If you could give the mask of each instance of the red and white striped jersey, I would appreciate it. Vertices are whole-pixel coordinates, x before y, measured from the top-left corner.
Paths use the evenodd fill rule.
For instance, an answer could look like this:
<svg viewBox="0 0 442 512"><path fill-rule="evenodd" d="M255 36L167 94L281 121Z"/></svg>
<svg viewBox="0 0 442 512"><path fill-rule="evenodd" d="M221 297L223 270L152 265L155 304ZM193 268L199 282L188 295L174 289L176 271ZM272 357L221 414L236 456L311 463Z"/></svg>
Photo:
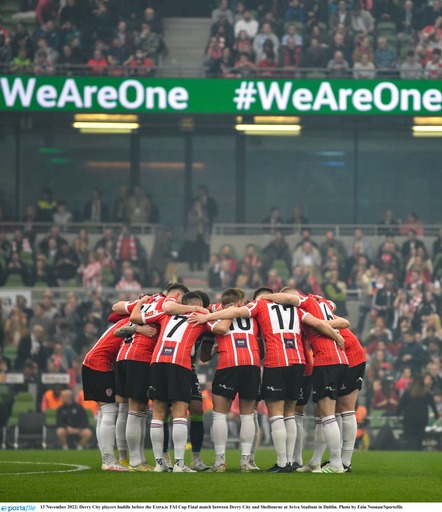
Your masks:
<svg viewBox="0 0 442 512"><path fill-rule="evenodd" d="M231 321L231 325L229 331L223 335L216 334L216 339L218 346L219 359L218 360L217 369L222 369L237 366L253 365L260 366L260 352L257 338L258 332L258 326L256 321L252 318L236 318ZM206 323L212 332L218 321Z"/></svg>
<svg viewBox="0 0 442 512"><path fill-rule="evenodd" d="M106 372L111 371L122 343L122 338L114 336L114 331L120 327L128 323L127 317L116 323L111 325L102 335L86 355L83 362L83 365L94 370Z"/></svg>
<svg viewBox="0 0 442 512"><path fill-rule="evenodd" d="M347 356L348 360L349 367L353 367L358 365L366 361L366 356L365 351L356 335L349 329L340 329L339 331L345 341L344 350ZM323 297L314 295L314 297L317 302L327 304L330 310L333 311L333 308L328 300ZM333 317L337 317L332 313Z"/></svg>
<svg viewBox="0 0 442 512"><path fill-rule="evenodd" d="M150 337L137 333L129 337L124 339L123 343L117 356L117 361L128 360L138 361L150 363L151 361L154 348L158 339L158 335ZM162 294L155 294L149 298L147 302L142 305L141 310L141 315L143 319L151 315L153 311L157 310L162 311L162 305L165 299Z"/></svg>
<svg viewBox="0 0 442 512"><path fill-rule="evenodd" d="M152 355L151 364L158 363L170 363L185 367L190 370L192 369L191 356L193 347L201 334L207 332L207 328L204 324L200 325L191 324L186 321L192 313L176 315L169 315L165 313L160 309L156 309L151 315L146 316L146 323L159 323L161 327L159 338Z"/></svg>
<svg viewBox="0 0 442 512"><path fill-rule="evenodd" d="M264 367L271 368L275 367L288 366L295 364L305 364L304 350L302 340L301 326L302 320L307 314L299 309L288 305L281 305L270 301L262 300L252 301L246 306L249 311L250 317L256 318L260 330L263 336L266 349L266 353L264 359Z"/></svg>
<svg viewBox="0 0 442 512"><path fill-rule="evenodd" d="M305 331L307 334L309 343L313 350L314 366L321 366L339 364L348 364L348 360L344 350L336 344L334 340L325 336L313 328L305 326ZM331 305L325 298L320 303L312 294L305 296L301 296L301 308L312 315L322 320L330 320L334 318Z"/></svg>

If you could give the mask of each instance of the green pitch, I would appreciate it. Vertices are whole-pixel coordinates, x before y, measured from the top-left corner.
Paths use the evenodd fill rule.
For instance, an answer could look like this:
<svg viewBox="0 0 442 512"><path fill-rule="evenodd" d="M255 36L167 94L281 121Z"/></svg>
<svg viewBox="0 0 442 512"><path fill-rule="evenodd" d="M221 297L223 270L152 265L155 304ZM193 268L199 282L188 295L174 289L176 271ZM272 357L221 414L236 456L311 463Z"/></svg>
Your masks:
<svg viewBox="0 0 442 512"><path fill-rule="evenodd" d="M355 452L353 459L353 473L338 475L304 474L268 474L261 472L246 474L239 473L239 452L232 450L227 453L228 470L225 474L209 473L183 474L161 473L114 473L101 471L98 451L9 450L0 452L0 502L137 502L141 503L156 502L346 502L442 502L442 452ZM257 452L256 462L263 469L273 466L275 459L274 450L268 449ZM207 463L213 462L213 452L206 450L202 452ZM152 463L152 454L147 450L148 457ZM306 453L305 461L310 454Z"/></svg>

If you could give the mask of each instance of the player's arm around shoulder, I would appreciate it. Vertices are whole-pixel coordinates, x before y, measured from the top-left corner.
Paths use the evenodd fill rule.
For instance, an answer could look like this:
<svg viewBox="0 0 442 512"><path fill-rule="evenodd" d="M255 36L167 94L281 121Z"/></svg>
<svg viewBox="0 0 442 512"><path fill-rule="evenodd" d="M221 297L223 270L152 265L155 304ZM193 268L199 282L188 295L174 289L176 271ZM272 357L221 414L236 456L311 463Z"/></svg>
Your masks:
<svg viewBox="0 0 442 512"><path fill-rule="evenodd" d="M342 348L344 347L345 343L344 339L342 337L339 332L332 328L327 321L319 319L310 314L307 314L303 317L302 322L314 328L326 336L332 339Z"/></svg>

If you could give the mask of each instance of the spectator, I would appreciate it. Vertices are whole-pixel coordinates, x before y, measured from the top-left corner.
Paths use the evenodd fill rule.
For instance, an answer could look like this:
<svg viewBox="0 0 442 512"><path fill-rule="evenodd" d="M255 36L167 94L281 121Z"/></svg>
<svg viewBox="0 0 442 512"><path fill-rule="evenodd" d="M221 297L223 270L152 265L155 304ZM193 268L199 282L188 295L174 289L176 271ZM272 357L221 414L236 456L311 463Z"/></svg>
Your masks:
<svg viewBox="0 0 442 512"><path fill-rule="evenodd" d="M242 262L247 264L251 266L255 271L260 271L260 270L262 266L262 260L259 254L258 254L254 244L247 244Z"/></svg>
<svg viewBox="0 0 442 512"><path fill-rule="evenodd" d="M0 29L0 65L3 69L7 70L7 66L8 66L10 62L12 57L10 45L6 41L5 35L1 28Z"/></svg>
<svg viewBox="0 0 442 512"><path fill-rule="evenodd" d="M423 26L435 25L436 19L442 16L442 4L441 0L433 0L432 4L428 3L423 10Z"/></svg>
<svg viewBox="0 0 442 512"><path fill-rule="evenodd" d="M348 61L345 60L342 51L336 51L333 58L329 61L327 65L328 75L331 78L344 78L349 76L350 67Z"/></svg>
<svg viewBox="0 0 442 512"><path fill-rule="evenodd" d="M58 226L65 228L73 220L73 216L71 212L67 208L66 202L64 200L60 200L57 205L56 211L53 215L53 222Z"/></svg>
<svg viewBox="0 0 442 512"><path fill-rule="evenodd" d="M438 48L434 48L432 52L432 58L426 63L425 70L425 78L432 80L442 80L442 69L441 50Z"/></svg>
<svg viewBox="0 0 442 512"><path fill-rule="evenodd" d="M229 47L224 47L221 53L221 57L214 63L213 68L213 72L215 76L223 78L231 78L235 76L232 70L234 63L233 55Z"/></svg>
<svg viewBox="0 0 442 512"><path fill-rule="evenodd" d="M413 50L408 50L405 61L404 60L400 66L400 78L404 80L418 80L422 78L423 73L423 69L421 64L416 60L415 51Z"/></svg>
<svg viewBox="0 0 442 512"><path fill-rule="evenodd" d="M427 253L426 247L423 241L417 238L417 233L415 229L411 228L407 232L407 239L402 245L401 251L404 263L406 265L412 256L417 253L418 249L422 249L426 258Z"/></svg>
<svg viewBox="0 0 442 512"><path fill-rule="evenodd" d="M220 260L217 254L212 253L209 258L208 279L208 287L211 289L218 290L222 288L221 271L221 265Z"/></svg>
<svg viewBox="0 0 442 512"><path fill-rule="evenodd" d="M327 56L324 47L320 45L318 38L312 38L309 46L305 52L304 57L304 66L307 68L325 68L327 63Z"/></svg>
<svg viewBox="0 0 442 512"><path fill-rule="evenodd" d="M151 203L146 195L146 194L141 185L135 185L132 193L129 198L127 202L127 218L130 223L149 223L151 215Z"/></svg>
<svg viewBox="0 0 442 512"><path fill-rule="evenodd" d="M370 12L366 10L361 8L361 6L355 3L351 12L350 18L351 20L351 29L354 37L361 36L365 38L369 35L373 34L375 27L375 21L373 17Z"/></svg>
<svg viewBox="0 0 442 512"><path fill-rule="evenodd" d="M389 46L386 37L379 37L377 41L377 48L375 52L375 64L378 71L378 75L381 77L391 78L394 77L394 72L397 68L398 57L395 49Z"/></svg>
<svg viewBox="0 0 442 512"><path fill-rule="evenodd" d="M397 295L397 291L395 285L394 275L390 273L386 275L385 282L385 286L376 290L373 299L373 307L376 314L384 319L387 327L391 329L393 327L395 316L394 302Z"/></svg>
<svg viewBox="0 0 442 512"><path fill-rule="evenodd" d="M321 262L322 262L320 253L318 249L314 246L310 240L304 240L302 245L298 246L293 253L292 259L291 266L295 266L300 265L305 273L307 268L311 268L316 275L320 274Z"/></svg>
<svg viewBox="0 0 442 512"><path fill-rule="evenodd" d="M95 49L92 58L88 60L87 64L90 68L91 74L98 75L104 75L107 69L108 63L102 51L98 49Z"/></svg>
<svg viewBox="0 0 442 512"><path fill-rule="evenodd" d="M370 39L367 37L358 36L356 40L355 48L353 52L353 62L356 63L361 60L363 55L367 55L368 61L374 63L374 52L371 46Z"/></svg>
<svg viewBox="0 0 442 512"><path fill-rule="evenodd" d="M283 46L287 45L289 40L293 40L295 44L295 46L302 46L303 44L303 39L302 35L298 34L297 31L295 23L291 23L287 25L285 34L282 36L281 41L281 45Z"/></svg>
<svg viewBox="0 0 442 512"><path fill-rule="evenodd" d="M60 249L55 258L54 265L54 275L58 285L63 286L70 284L75 284L80 262L73 250L67 242L61 245Z"/></svg>
<svg viewBox="0 0 442 512"><path fill-rule="evenodd" d="M235 287L243 289L247 288L252 289L257 288L261 284L261 280L258 271L248 264L242 261L238 275L236 276Z"/></svg>
<svg viewBox="0 0 442 512"><path fill-rule="evenodd" d="M262 273L263 279L266 279L268 270L272 267L274 260L282 260L286 263L287 273L291 267L291 260L289 247L286 241L283 233L278 229L275 233L274 239L265 246L262 251Z"/></svg>
<svg viewBox="0 0 442 512"><path fill-rule="evenodd" d="M398 414L403 416L404 438L408 449L413 450L422 450L422 446L425 433L425 428L428 424L429 408L433 410L435 419L439 419L439 413L437 409L432 395L425 387L422 375L418 373L414 375L409 389L402 396L398 406Z"/></svg>
<svg viewBox="0 0 442 512"><path fill-rule="evenodd" d="M324 293L324 297L332 301L336 305L335 312L337 316L342 316L344 317L348 315L347 306L347 292L345 283L342 281L338 281L338 273L335 269L326 273L326 280L322 286Z"/></svg>
<svg viewBox="0 0 442 512"><path fill-rule="evenodd" d="M135 32L135 47L143 51L152 58L155 63L159 62L158 61L160 45L160 35L152 30L151 26L147 22L143 22L141 26L140 32Z"/></svg>
<svg viewBox="0 0 442 512"><path fill-rule="evenodd" d="M52 388L46 390L43 394L41 402L41 411L45 412L49 409L56 410L64 404L61 397L62 387L60 384L54 384Z"/></svg>
<svg viewBox="0 0 442 512"><path fill-rule="evenodd" d="M31 329L30 334L24 336L20 339L18 347L17 356L15 363L15 370L22 371L28 359L37 364L38 370L43 373L46 369L47 360L49 353L45 346L44 341L45 329L40 325L34 325Z"/></svg>
<svg viewBox="0 0 442 512"><path fill-rule="evenodd" d="M394 217L394 213L390 210L386 210L384 214L384 218L380 221L378 223L379 228L378 231L381 234L386 234L388 233L394 235L399 233L398 225L398 221Z"/></svg>
<svg viewBox="0 0 442 512"><path fill-rule="evenodd" d="M277 76L278 63L276 59L276 55L272 48L271 49L272 44L270 40L264 44L264 50L262 54L261 58L258 62L257 68L259 69L258 74L261 77L266 77L268 78Z"/></svg>
<svg viewBox="0 0 442 512"><path fill-rule="evenodd" d="M40 27L36 29L35 33L33 35L34 42L36 42L42 38L46 39L47 45L53 49L53 50L57 50L60 46L60 34L58 28L53 20L48 20L45 24Z"/></svg>
<svg viewBox="0 0 442 512"><path fill-rule="evenodd" d="M358 79L376 79L376 69L373 63L369 59L368 54L363 54L358 62L355 63L353 67L353 78Z"/></svg>
<svg viewBox="0 0 442 512"><path fill-rule="evenodd" d="M154 62L148 55L145 51L141 49L137 49L134 56L133 56L124 64L127 64L131 70L130 73L133 76L153 76L154 72Z"/></svg>
<svg viewBox="0 0 442 512"><path fill-rule="evenodd" d="M295 206L293 209L293 215L287 220L287 224L289 224L293 225L293 230L296 231L300 229L305 225L309 223L309 222L308 218L304 215L303 214L302 210L299 206Z"/></svg>
<svg viewBox="0 0 442 512"><path fill-rule="evenodd" d="M372 383L371 409L379 411L383 411L385 415L391 415L396 413L398 404L398 400L397 395L391 380L387 380L383 381L377 378Z"/></svg>
<svg viewBox="0 0 442 512"><path fill-rule="evenodd" d="M199 185L197 188L196 195L195 199L198 199L201 203L206 213L209 220L209 224L210 228L211 228L215 219L218 215L218 206L217 202L213 197L209 195L208 187L205 185Z"/></svg>
<svg viewBox="0 0 442 512"><path fill-rule="evenodd" d="M18 22L15 27L15 30L11 40L11 49L13 57L17 57L20 50L26 50L26 54L29 59L33 54L33 46L31 38L23 22Z"/></svg>
<svg viewBox="0 0 442 512"><path fill-rule="evenodd" d="M265 217L261 220L261 224L265 224L265 231L274 234L280 226L284 224L284 222L280 215L280 211L278 207L273 207L270 211L269 215Z"/></svg>
<svg viewBox="0 0 442 512"><path fill-rule="evenodd" d="M238 38L240 33L244 30L249 38L252 40L257 35L259 28L259 23L254 17L252 13L249 9L245 9L241 19L236 22L234 26L234 32L235 38Z"/></svg>
<svg viewBox="0 0 442 512"><path fill-rule="evenodd" d="M378 0L375 4L373 11L373 14L377 22L388 21L395 22L397 15L397 8L396 3L392 0Z"/></svg>
<svg viewBox="0 0 442 512"><path fill-rule="evenodd" d="M153 275L153 282L154 286L161 287L165 285L165 277L168 264L174 259L174 255L172 243L172 228L165 226L161 233L157 233L152 251L150 262L151 271Z"/></svg>
<svg viewBox="0 0 442 512"><path fill-rule="evenodd" d="M129 195L128 187L125 185L120 185L118 189L117 196L113 204L112 215L112 220L115 222L122 223L126 222L127 206Z"/></svg>
<svg viewBox="0 0 442 512"><path fill-rule="evenodd" d="M12 59L11 64L11 73L24 74L22 75L28 74L31 70L31 60L26 49L20 49L17 56Z"/></svg>
<svg viewBox="0 0 442 512"><path fill-rule="evenodd" d="M140 282L136 279L134 275L134 271L131 267L127 262L123 264L122 275L121 279L117 283L115 287L116 290L121 290L134 292L137 291L141 291L142 287Z"/></svg>
<svg viewBox="0 0 442 512"><path fill-rule="evenodd" d="M257 66L251 59L250 54L243 52L239 54L238 58L235 63L233 68L232 73L243 78L248 78L256 76L256 70Z"/></svg>
<svg viewBox="0 0 442 512"><path fill-rule="evenodd" d="M353 240L350 242L349 247L348 255L354 254L354 244L356 243L360 244L361 253L367 256L369 260L373 258L373 250L371 242L366 238L362 229L357 227L354 232Z"/></svg>
<svg viewBox="0 0 442 512"><path fill-rule="evenodd" d="M323 261L326 257L328 248L335 248L340 261L344 261L346 257L346 250L344 244L339 240L335 238L335 234L333 230L327 230L325 236L325 241L319 246L319 250Z"/></svg>
<svg viewBox="0 0 442 512"><path fill-rule="evenodd" d="M186 224L184 232L184 237L187 255L187 260L191 271L196 270L202 270L204 261L206 261L208 252L210 231L210 220L206 211L200 199L194 199L190 208L187 213Z"/></svg>
<svg viewBox="0 0 442 512"><path fill-rule="evenodd" d="M398 35L399 39L402 40L404 34L413 36L418 28L419 26L419 16L415 7L412 0L406 0L403 4L398 10L396 14L396 20Z"/></svg>
<svg viewBox="0 0 442 512"><path fill-rule="evenodd" d="M73 394L71 390L62 390L61 395L63 404L57 410L57 428L56 432L58 440L63 449L68 449L70 441L77 443L77 449L85 449L92 438L92 431L89 425L87 414L84 408L73 400Z"/></svg>
<svg viewBox="0 0 442 512"><path fill-rule="evenodd" d="M283 283L276 269L272 268L268 270L266 279L265 286L269 287L273 292L273 293L277 293L282 288L283 284Z"/></svg>
<svg viewBox="0 0 442 512"><path fill-rule="evenodd" d="M427 350L422 344L416 341L416 332L411 330L410 330L403 333L403 344L398 353L395 363L395 367L397 371L402 371L405 366L409 367L413 375L420 373L423 368L429 361Z"/></svg>
<svg viewBox="0 0 442 512"><path fill-rule="evenodd" d="M107 52L107 56L112 55L115 59L117 64L122 65L126 65L133 54L134 50L133 46L130 46L121 39L115 36L111 41Z"/></svg>
<svg viewBox="0 0 442 512"><path fill-rule="evenodd" d="M219 19L226 18L229 24L233 25L234 21L233 14L231 10L229 9L228 0L219 0L218 7L212 10L211 17L213 23L216 23Z"/></svg>
<svg viewBox="0 0 442 512"><path fill-rule="evenodd" d="M347 34L351 31L351 22L352 22L350 13L348 9L347 2L344 0L339 0L338 6L336 11L332 12L329 19L329 27L332 34L336 31L338 24L344 24L345 30Z"/></svg>
<svg viewBox="0 0 442 512"><path fill-rule="evenodd" d="M28 334L28 318L24 312L18 307L13 307L4 322L4 346L8 346L12 345L18 347L19 342L22 337Z"/></svg>
<svg viewBox="0 0 442 512"><path fill-rule="evenodd" d="M38 0L36 8L36 20L39 25L44 25L48 20L55 21L57 18L59 6L59 2L56 0Z"/></svg>
<svg viewBox="0 0 442 512"><path fill-rule="evenodd" d="M296 70L302 66L302 49L300 46L296 46L294 39L289 39L286 45L281 46L280 61L280 66L283 71L283 75L287 77L292 77L296 75Z"/></svg>
<svg viewBox="0 0 442 512"><path fill-rule="evenodd" d="M424 236L424 231L421 219L419 219L418 215L414 212L410 212L407 216L406 220L402 225L400 229L400 234L404 235L408 235L411 229L413 230L417 236Z"/></svg>
<svg viewBox="0 0 442 512"><path fill-rule="evenodd" d="M128 261L131 265L138 266L140 263L142 252L142 248L138 238L131 233L130 226L127 224L122 227L121 232L117 239L115 247L115 260L120 270L123 263Z"/></svg>
<svg viewBox="0 0 442 512"><path fill-rule="evenodd" d="M271 24L267 22L264 22L261 27L261 29L254 39L253 46L256 55L256 59L258 63L263 57L264 49L264 44L267 40L271 40L273 43L273 50L276 55L279 51L279 41L277 36L273 32Z"/></svg>
<svg viewBox="0 0 442 512"><path fill-rule="evenodd" d="M82 279L82 285L84 289L88 292L94 290L101 291L102 287L102 269L101 262L99 261L96 253L92 251L88 255L89 260L87 264L82 264L79 269Z"/></svg>
<svg viewBox="0 0 442 512"><path fill-rule="evenodd" d="M336 51L341 51L343 54L345 60L351 65L352 61L351 62L352 55L350 50L351 46L351 43L349 43L349 39L342 30L344 25L339 25L338 29L333 35L332 39L328 48L328 61L335 57L334 56Z"/></svg>

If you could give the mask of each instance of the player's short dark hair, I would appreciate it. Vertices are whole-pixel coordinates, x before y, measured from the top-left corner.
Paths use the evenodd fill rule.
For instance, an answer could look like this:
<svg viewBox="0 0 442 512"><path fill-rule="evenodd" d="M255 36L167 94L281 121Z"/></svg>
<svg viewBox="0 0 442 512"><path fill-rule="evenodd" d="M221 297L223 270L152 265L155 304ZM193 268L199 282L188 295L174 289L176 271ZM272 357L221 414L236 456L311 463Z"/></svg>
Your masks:
<svg viewBox="0 0 442 512"><path fill-rule="evenodd" d="M196 292L201 298L202 299L203 307L206 308L210 305L211 301L209 295L205 292L201 290L195 290L195 294Z"/></svg>
<svg viewBox="0 0 442 512"><path fill-rule="evenodd" d="M202 305L202 301L203 302L201 297L198 293L193 291L188 291L190 292L185 293L182 298L182 304L186 305L187 304L191 304L192 302L199 301Z"/></svg>
<svg viewBox="0 0 442 512"><path fill-rule="evenodd" d="M175 282L171 283L169 283L165 288L166 296L170 292L175 290L182 291L184 294L189 292L189 290L186 286L181 283Z"/></svg>
<svg viewBox="0 0 442 512"><path fill-rule="evenodd" d="M224 305L231 304L235 304L243 299L237 288L229 288L225 290L224 290L221 296L221 304Z"/></svg>
<svg viewBox="0 0 442 512"><path fill-rule="evenodd" d="M253 299L255 299L259 296L265 294L270 294L274 293L272 289L266 286L259 286L255 291L253 295Z"/></svg>

